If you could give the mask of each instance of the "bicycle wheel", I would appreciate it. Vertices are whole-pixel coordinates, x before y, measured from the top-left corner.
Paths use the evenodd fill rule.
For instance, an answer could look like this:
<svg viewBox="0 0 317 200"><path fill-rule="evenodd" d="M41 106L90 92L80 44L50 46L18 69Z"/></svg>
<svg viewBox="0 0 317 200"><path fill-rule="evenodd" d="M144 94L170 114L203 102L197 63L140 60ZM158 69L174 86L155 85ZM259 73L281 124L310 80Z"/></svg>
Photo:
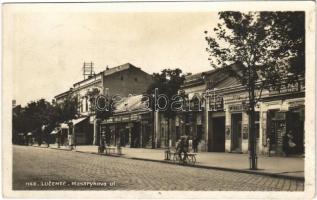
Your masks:
<svg viewBox="0 0 317 200"><path fill-rule="evenodd" d="M191 165L192 163L192 156L187 156L186 160L187 164Z"/></svg>
<svg viewBox="0 0 317 200"><path fill-rule="evenodd" d="M192 156L192 164L195 165L196 161L196 157L194 156Z"/></svg>

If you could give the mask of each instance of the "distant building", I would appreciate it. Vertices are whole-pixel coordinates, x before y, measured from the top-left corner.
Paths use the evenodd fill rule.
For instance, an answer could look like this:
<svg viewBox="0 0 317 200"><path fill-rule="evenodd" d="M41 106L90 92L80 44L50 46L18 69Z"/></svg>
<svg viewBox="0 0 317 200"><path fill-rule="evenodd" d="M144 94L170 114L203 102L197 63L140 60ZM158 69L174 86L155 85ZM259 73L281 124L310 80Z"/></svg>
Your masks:
<svg viewBox="0 0 317 200"><path fill-rule="evenodd" d="M147 103L142 101L143 95L131 95L122 99L115 105L116 109L113 116L106 120L102 122L102 133L105 137L107 145L117 145L118 143L122 146L136 148L152 148L153 128L153 118L151 109L147 107Z"/></svg>
<svg viewBox="0 0 317 200"><path fill-rule="evenodd" d="M91 94L107 96L111 98L115 96L122 98L124 98L131 94L135 95L138 94L143 94L152 82L152 76L143 71L139 68L129 63L127 63L113 68L109 68L97 74L88 77L88 78L73 84L73 88L66 92L60 94L55 97L56 103L60 103L70 94L78 100L78 111L79 115L75 122L77 124L73 124L75 134L77 138L76 141L78 145L80 143L85 144L92 144L99 145L99 129L93 106L95 101L90 96ZM82 125L82 123L86 123L86 125Z"/></svg>

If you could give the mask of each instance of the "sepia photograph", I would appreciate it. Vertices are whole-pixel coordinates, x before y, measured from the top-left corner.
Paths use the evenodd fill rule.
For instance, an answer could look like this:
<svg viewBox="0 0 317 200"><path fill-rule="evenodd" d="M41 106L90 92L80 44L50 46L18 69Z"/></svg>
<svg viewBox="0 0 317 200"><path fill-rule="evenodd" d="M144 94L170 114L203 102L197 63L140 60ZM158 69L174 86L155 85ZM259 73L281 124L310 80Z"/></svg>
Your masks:
<svg viewBox="0 0 317 200"><path fill-rule="evenodd" d="M2 143L3 183L4 196L24 198L47 197L59 198L66 197L82 198L89 197L138 198L270 198L311 199L315 193L315 2L288 2L280 3L272 2L221 2L154 2L40 3L6 3L2 4L3 16L2 52L3 58L3 132Z"/></svg>

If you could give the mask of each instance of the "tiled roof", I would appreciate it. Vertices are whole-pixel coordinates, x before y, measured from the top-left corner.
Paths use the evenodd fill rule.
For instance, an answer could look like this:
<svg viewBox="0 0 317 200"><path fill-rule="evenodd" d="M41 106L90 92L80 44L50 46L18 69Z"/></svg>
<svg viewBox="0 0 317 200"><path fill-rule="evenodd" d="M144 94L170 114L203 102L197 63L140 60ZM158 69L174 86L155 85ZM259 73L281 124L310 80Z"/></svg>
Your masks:
<svg viewBox="0 0 317 200"><path fill-rule="evenodd" d="M131 96L123 98L118 102L115 105L115 113L129 111L144 110L142 111L147 110L146 103L147 102L142 101L143 95L134 95L136 96Z"/></svg>

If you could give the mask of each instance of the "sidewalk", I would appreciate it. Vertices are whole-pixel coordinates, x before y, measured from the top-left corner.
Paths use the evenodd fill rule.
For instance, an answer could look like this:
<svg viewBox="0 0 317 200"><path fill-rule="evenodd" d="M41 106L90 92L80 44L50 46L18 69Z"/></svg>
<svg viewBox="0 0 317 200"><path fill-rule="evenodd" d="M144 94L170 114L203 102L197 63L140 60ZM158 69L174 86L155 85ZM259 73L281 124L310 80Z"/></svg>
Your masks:
<svg viewBox="0 0 317 200"><path fill-rule="evenodd" d="M258 160L258 170L249 170L249 159L247 154L224 153L210 152L199 152L197 156L197 161L195 167L211 168L216 169L235 171L243 172L248 173L252 173L275 176L280 176L299 179L304 179L304 158L292 157L271 157L263 156L259 155ZM134 159L147 160L153 161L168 162L164 160L164 149L155 149L133 148L122 148L122 157ZM77 146L76 151L82 152L93 153L97 153L98 146Z"/></svg>
<svg viewBox="0 0 317 200"><path fill-rule="evenodd" d="M247 154L226 153L208 152L199 152L197 156L196 155L197 160L196 164L192 167L197 167L204 168L224 170L255 174L266 175L270 176L290 178L295 179L304 180L304 158L296 157L276 157L258 156L258 170L249 170L249 159ZM123 146L122 151L123 154L120 157L132 159L144 160L151 161L169 163L173 162L164 160L164 149L155 149L133 148L124 148ZM90 153L97 154L98 150L98 146L89 145L85 146L77 146L75 151L83 153ZM59 148L55 145L50 145L50 148L64 150L70 150L63 147Z"/></svg>

